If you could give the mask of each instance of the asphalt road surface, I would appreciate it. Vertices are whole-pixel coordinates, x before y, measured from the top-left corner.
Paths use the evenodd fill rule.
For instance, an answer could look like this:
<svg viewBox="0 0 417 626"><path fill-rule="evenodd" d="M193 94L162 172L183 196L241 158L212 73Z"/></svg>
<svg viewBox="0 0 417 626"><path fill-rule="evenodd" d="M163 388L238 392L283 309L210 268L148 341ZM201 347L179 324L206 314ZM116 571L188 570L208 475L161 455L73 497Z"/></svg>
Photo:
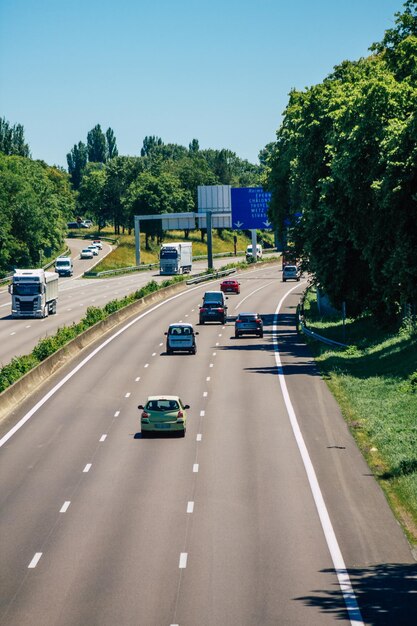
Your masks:
<svg viewBox="0 0 417 626"><path fill-rule="evenodd" d="M195 287L147 310L101 340L54 378L21 408L15 419L28 418L12 437L0 429L0 532L1 580L0 623L9 626L143 625L148 626L223 626L361 624L415 624L417 569L411 551L380 490L352 440L338 408L294 328L295 307L304 285L281 282L277 266L257 268L241 275L242 294L228 296L229 320L225 325L209 324L199 327L197 355L165 355L164 333L169 323L182 320L197 324L202 291L219 283ZM139 404L157 393L178 394L190 407L185 439L166 436L141 439ZM264 316L264 338L235 338L232 318L239 311L257 311Z"/></svg>
<svg viewBox="0 0 417 626"><path fill-rule="evenodd" d="M79 321L85 314L88 306L103 306L111 300L121 298L139 289L152 280L159 282L171 277L160 276L158 270L152 269L121 276L114 275L108 278L94 279L86 279L82 278L84 272L88 270L102 258L111 251L111 246L103 241L103 250L92 260L79 259L79 251L88 244L85 240L70 239L66 242L71 248L72 257L74 261L74 277L60 277L58 302L56 314L43 319L23 318L13 320L10 314L11 299L6 286L0 286L0 367L9 363L14 356L28 355L41 338L55 334L58 327L67 326ZM193 262L193 274L202 272L207 266L207 261ZM218 268L234 260L234 258L214 258L214 265Z"/></svg>

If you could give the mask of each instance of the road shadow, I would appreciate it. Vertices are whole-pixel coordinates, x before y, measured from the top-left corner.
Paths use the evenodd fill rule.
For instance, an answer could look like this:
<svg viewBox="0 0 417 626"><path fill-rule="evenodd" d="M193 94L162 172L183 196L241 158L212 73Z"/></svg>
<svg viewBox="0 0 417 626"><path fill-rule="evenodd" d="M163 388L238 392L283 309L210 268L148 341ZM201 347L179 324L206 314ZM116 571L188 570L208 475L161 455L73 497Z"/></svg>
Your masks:
<svg viewBox="0 0 417 626"><path fill-rule="evenodd" d="M415 626L417 622L417 564L379 564L362 568L353 568L348 570L349 575L356 598L364 623L368 626ZM347 613L339 586L335 585L334 591L324 590L315 590L312 595L294 598L301 602L308 606L319 608L322 613L333 614L336 620L347 619ZM331 573L335 570L322 570L322 573Z"/></svg>

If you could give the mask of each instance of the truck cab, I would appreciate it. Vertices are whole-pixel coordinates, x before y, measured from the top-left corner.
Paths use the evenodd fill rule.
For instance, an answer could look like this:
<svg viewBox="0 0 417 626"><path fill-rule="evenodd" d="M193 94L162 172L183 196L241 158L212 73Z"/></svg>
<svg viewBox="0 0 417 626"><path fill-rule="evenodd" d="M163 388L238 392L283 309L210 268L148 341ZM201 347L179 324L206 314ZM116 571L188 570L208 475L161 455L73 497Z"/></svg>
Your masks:
<svg viewBox="0 0 417 626"><path fill-rule="evenodd" d="M56 313L56 307L58 295L58 274L54 272L47 272L42 269L36 269L20 270L16 269L8 289L12 297L11 313L13 318L22 317L27 317L42 318Z"/></svg>

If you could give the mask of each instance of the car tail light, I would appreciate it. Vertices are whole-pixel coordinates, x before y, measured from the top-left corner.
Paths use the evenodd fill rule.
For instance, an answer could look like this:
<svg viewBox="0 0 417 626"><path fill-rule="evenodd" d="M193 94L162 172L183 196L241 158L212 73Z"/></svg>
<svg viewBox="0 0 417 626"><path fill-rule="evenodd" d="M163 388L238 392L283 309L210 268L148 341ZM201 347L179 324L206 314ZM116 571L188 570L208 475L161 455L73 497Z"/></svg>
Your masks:
<svg viewBox="0 0 417 626"><path fill-rule="evenodd" d="M257 319L254 321L258 324L262 323L261 322L261 319Z"/></svg>
<svg viewBox="0 0 417 626"><path fill-rule="evenodd" d="M206 308L202 307L200 307L200 312L205 312L206 310Z"/></svg>
<svg viewBox="0 0 417 626"><path fill-rule="evenodd" d="M218 308L217 309L218 312L223 312L224 310L224 309L220 307Z"/></svg>
<svg viewBox="0 0 417 626"><path fill-rule="evenodd" d="M177 422L183 423L184 422L184 418L183 413L180 409L180 411L178 411L177 418Z"/></svg>
<svg viewBox="0 0 417 626"><path fill-rule="evenodd" d="M145 411L143 411L141 417L143 419L149 419L150 415L150 414Z"/></svg>

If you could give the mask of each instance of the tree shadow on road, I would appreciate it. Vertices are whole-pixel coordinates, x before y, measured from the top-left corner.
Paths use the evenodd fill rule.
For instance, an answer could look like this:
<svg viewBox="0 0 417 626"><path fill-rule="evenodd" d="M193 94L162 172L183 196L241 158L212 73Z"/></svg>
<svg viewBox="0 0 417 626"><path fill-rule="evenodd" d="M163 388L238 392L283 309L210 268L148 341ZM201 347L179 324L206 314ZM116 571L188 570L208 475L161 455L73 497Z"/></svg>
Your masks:
<svg viewBox="0 0 417 626"><path fill-rule="evenodd" d="M351 568L348 572L364 623L371 626L415 626L417 622L417 564L379 564L363 568ZM341 592L338 586L334 591L322 590L314 591L314 595L294 598L308 606L317 607L324 613L333 614L337 620L347 619L347 613L343 601L341 604ZM334 570L322 570L323 573L328 573Z"/></svg>

